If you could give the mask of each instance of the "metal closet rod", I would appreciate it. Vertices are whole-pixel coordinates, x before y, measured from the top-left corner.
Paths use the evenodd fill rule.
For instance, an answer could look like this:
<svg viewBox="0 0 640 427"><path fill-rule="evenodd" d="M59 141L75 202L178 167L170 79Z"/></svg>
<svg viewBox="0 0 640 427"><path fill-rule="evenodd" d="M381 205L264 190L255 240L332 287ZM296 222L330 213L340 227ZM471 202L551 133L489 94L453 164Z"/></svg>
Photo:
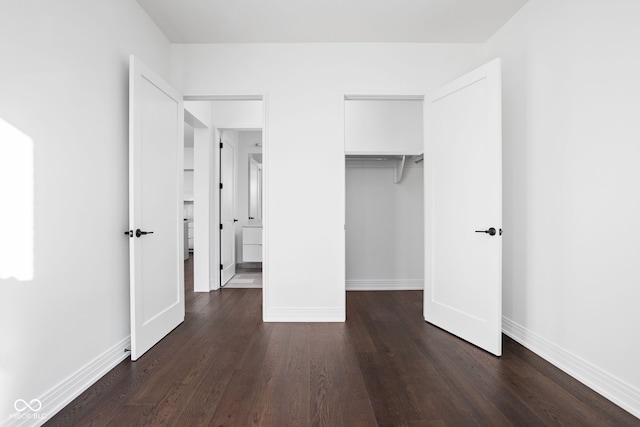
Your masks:
<svg viewBox="0 0 640 427"><path fill-rule="evenodd" d="M376 161L399 160L405 158L415 157L416 158L415 162L418 163L422 160L422 155L408 155L410 154L404 155L399 154L389 155L371 155L362 154L358 155L345 155L346 160L369 161Z"/></svg>

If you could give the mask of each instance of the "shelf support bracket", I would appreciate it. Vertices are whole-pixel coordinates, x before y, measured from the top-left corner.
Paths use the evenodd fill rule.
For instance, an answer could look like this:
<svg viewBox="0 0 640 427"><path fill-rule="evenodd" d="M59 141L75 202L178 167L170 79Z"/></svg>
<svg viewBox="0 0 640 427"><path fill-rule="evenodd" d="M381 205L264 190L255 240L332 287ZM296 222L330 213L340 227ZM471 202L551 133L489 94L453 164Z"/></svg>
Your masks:
<svg viewBox="0 0 640 427"><path fill-rule="evenodd" d="M403 177L404 169L407 155L402 155L400 159L395 160L395 172L394 183L396 184L400 183Z"/></svg>

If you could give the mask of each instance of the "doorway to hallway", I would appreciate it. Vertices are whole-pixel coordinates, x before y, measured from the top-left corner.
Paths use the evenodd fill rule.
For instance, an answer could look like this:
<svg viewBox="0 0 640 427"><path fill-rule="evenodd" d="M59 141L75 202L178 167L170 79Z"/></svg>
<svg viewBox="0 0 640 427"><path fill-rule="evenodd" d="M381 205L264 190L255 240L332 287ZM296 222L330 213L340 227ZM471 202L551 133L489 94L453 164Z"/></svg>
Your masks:
<svg viewBox="0 0 640 427"><path fill-rule="evenodd" d="M227 129L222 132L220 155L220 208L221 228L220 232L221 250L221 287L230 288L262 288L263 232L263 187L262 171L263 159L262 148L263 134L262 130L231 130ZM233 275L228 271L233 269Z"/></svg>
<svg viewBox="0 0 640 427"><path fill-rule="evenodd" d="M264 184L262 177L262 158L264 107L263 96L220 96L210 96L185 101L185 108L191 110L206 122L210 130L199 142L196 129L194 153L193 214L194 276L194 288L196 292L206 292L221 288L236 276L235 266L244 262L262 262L262 230L256 230L257 240L249 249L251 256L244 256L244 229L249 225L262 227L263 216L262 195ZM250 162L255 162L257 156L259 161L260 181L252 181L249 176ZM249 199L255 200L257 194L261 203L256 207Z"/></svg>

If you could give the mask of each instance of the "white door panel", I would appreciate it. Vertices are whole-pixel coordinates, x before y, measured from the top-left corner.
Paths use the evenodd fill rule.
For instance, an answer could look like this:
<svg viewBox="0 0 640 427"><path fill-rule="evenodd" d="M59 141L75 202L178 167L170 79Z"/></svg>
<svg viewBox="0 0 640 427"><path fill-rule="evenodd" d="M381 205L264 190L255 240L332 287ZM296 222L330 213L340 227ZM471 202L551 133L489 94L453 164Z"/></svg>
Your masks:
<svg viewBox="0 0 640 427"><path fill-rule="evenodd" d="M183 117L183 97L132 55L130 66L130 174L129 187L130 209L129 220L131 233L130 240L131 337L131 357L134 361L184 320L184 286L182 201ZM136 236L137 229L153 234Z"/></svg>
<svg viewBox="0 0 640 427"><path fill-rule="evenodd" d="M225 142L222 146L220 160L221 158L221 182L223 186L221 190L221 223L223 228L220 233L221 241L221 262L222 266L221 279L221 285L226 284L235 274L236 269L235 230L235 150L233 145Z"/></svg>
<svg viewBox="0 0 640 427"><path fill-rule="evenodd" d="M500 61L494 60L434 92L425 102L425 162L428 167L425 172L425 214L426 218L425 283L425 319L496 355L501 355L501 255L501 137ZM494 227L497 234L477 233Z"/></svg>

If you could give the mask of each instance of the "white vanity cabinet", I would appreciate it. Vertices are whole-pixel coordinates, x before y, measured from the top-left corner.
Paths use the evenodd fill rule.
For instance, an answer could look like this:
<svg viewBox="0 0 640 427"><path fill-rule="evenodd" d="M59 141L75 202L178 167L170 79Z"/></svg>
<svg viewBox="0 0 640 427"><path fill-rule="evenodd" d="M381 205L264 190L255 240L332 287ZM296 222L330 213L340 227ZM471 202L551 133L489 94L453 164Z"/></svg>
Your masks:
<svg viewBox="0 0 640 427"><path fill-rule="evenodd" d="M262 262L262 231L263 229L261 225L248 225L243 227L242 234L243 262Z"/></svg>
<svg viewBox="0 0 640 427"><path fill-rule="evenodd" d="M194 246L194 222L192 221L188 221L187 236L188 234L188 249L193 252Z"/></svg>

